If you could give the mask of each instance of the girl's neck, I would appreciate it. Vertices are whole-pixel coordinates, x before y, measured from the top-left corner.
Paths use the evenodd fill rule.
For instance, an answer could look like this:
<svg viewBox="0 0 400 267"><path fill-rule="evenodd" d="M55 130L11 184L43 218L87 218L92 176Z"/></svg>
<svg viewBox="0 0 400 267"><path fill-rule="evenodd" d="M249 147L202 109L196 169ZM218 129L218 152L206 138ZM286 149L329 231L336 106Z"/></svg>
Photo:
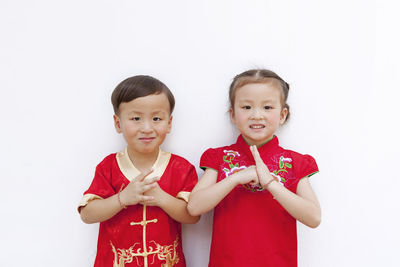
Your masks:
<svg viewBox="0 0 400 267"><path fill-rule="evenodd" d="M275 136L275 134L270 137L267 139L254 144L248 140L247 140L243 134L241 134L243 138L243 139L247 145L251 146L252 145L256 145L257 147L258 148L266 144L272 140Z"/></svg>
<svg viewBox="0 0 400 267"><path fill-rule="evenodd" d="M142 172L151 169L156 161L159 153L159 150L149 153L139 153L135 151L128 148L128 154L130 159L132 163L138 170Z"/></svg>

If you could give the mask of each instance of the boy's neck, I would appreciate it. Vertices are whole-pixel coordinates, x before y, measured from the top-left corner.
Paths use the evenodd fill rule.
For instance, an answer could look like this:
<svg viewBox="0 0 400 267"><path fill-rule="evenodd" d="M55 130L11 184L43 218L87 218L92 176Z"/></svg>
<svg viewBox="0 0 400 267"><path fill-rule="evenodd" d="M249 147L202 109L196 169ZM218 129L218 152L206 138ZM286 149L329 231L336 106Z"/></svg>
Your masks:
<svg viewBox="0 0 400 267"><path fill-rule="evenodd" d="M142 172L151 169L157 159L159 153L159 149L151 153L139 153L133 150L132 150L128 147L127 151L130 159L132 163L138 170Z"/></svg>

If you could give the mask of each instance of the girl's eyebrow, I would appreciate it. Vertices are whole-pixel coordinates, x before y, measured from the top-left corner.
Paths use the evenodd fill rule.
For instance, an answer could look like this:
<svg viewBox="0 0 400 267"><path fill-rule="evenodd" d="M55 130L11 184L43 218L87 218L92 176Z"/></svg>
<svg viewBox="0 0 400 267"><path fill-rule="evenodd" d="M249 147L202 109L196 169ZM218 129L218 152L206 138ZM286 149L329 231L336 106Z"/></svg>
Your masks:
<svg viewBox="0 0 400 267"><path fill-rule="evenodd" d="M237 102L242 103L254 103L255 101L247 99L242 99L244 100L240 100ZM263 100L262 99L261 103L270 103L276 101L272 98L267 99Z"/></svg>

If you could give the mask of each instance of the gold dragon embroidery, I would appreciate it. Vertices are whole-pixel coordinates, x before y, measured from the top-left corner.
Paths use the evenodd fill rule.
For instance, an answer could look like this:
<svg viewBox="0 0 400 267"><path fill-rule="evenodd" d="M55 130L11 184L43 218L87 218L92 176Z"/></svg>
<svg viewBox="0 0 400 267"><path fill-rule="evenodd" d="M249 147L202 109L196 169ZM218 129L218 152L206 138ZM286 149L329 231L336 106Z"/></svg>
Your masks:
<svg viewBox="0 0 400 267"><path fill-rule="evenodd" d="M144 204L143 209L143 220L140 222L131 222L131 226L139 225L143 227L143 247L136 248L134 247L140 243L136 243L128 249L123 249L115 248L111 241L110 242L111 248L114 254L114 258L113 267L125 267L125 263L131 263L135 257L137 265L141 265L139 263L138 257L144 257L144 267L148 267L148 257L152 255L152 261L150 264L154 264L154 256L157 255L157 258L162 261L166 262L160 266L165 267L171 267L179 262L179 257L176 250L179 244L177 236L173 244L169 245L161 245L152 240L148 243L153 243L155 247L146 244L146 225L149 223L156 223L159 221L156 219L150 220L146 220L146 207Z"/></svg>

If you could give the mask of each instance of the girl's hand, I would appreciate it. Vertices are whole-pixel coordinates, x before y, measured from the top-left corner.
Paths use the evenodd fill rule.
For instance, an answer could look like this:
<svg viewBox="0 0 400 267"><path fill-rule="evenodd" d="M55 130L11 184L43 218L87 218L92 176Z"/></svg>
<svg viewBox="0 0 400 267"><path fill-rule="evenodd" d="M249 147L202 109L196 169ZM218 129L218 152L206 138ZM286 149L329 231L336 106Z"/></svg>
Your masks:
<svg viewBox="0 0 400 267"><path fill-rule="evenodd" d="M260 184L263 189L267 189L268 185L275 179L270 173L269 169L268 168L263 161L260 156L257 147L254 145L250 147L250 148L256 164L256 170L258 178Z"/></svg>
<svg viewBox="0 0 400 267"><path fill-rule="evenodd" d="M253 166L250 166L245 169L241 170L236 173L235 173L231 176L234 176L237 181L238 184L246 184L250 183L250 184L254 185L259 183L258 176L257 178L256 166L252 165Z"/></svg>
<svg viewBox="0 0 400 267"><path fill-rule="evenodd" d="M149 179L145 179L149 174L153 172L153 170L149 170L142 173L136 177L119 193L121 202L125 205L135 205L141 202L146 201L153 200L154 197L145 195L144 193L150 190L158 185L157 182L160 178L158 177L154 177Z"/></svg>

